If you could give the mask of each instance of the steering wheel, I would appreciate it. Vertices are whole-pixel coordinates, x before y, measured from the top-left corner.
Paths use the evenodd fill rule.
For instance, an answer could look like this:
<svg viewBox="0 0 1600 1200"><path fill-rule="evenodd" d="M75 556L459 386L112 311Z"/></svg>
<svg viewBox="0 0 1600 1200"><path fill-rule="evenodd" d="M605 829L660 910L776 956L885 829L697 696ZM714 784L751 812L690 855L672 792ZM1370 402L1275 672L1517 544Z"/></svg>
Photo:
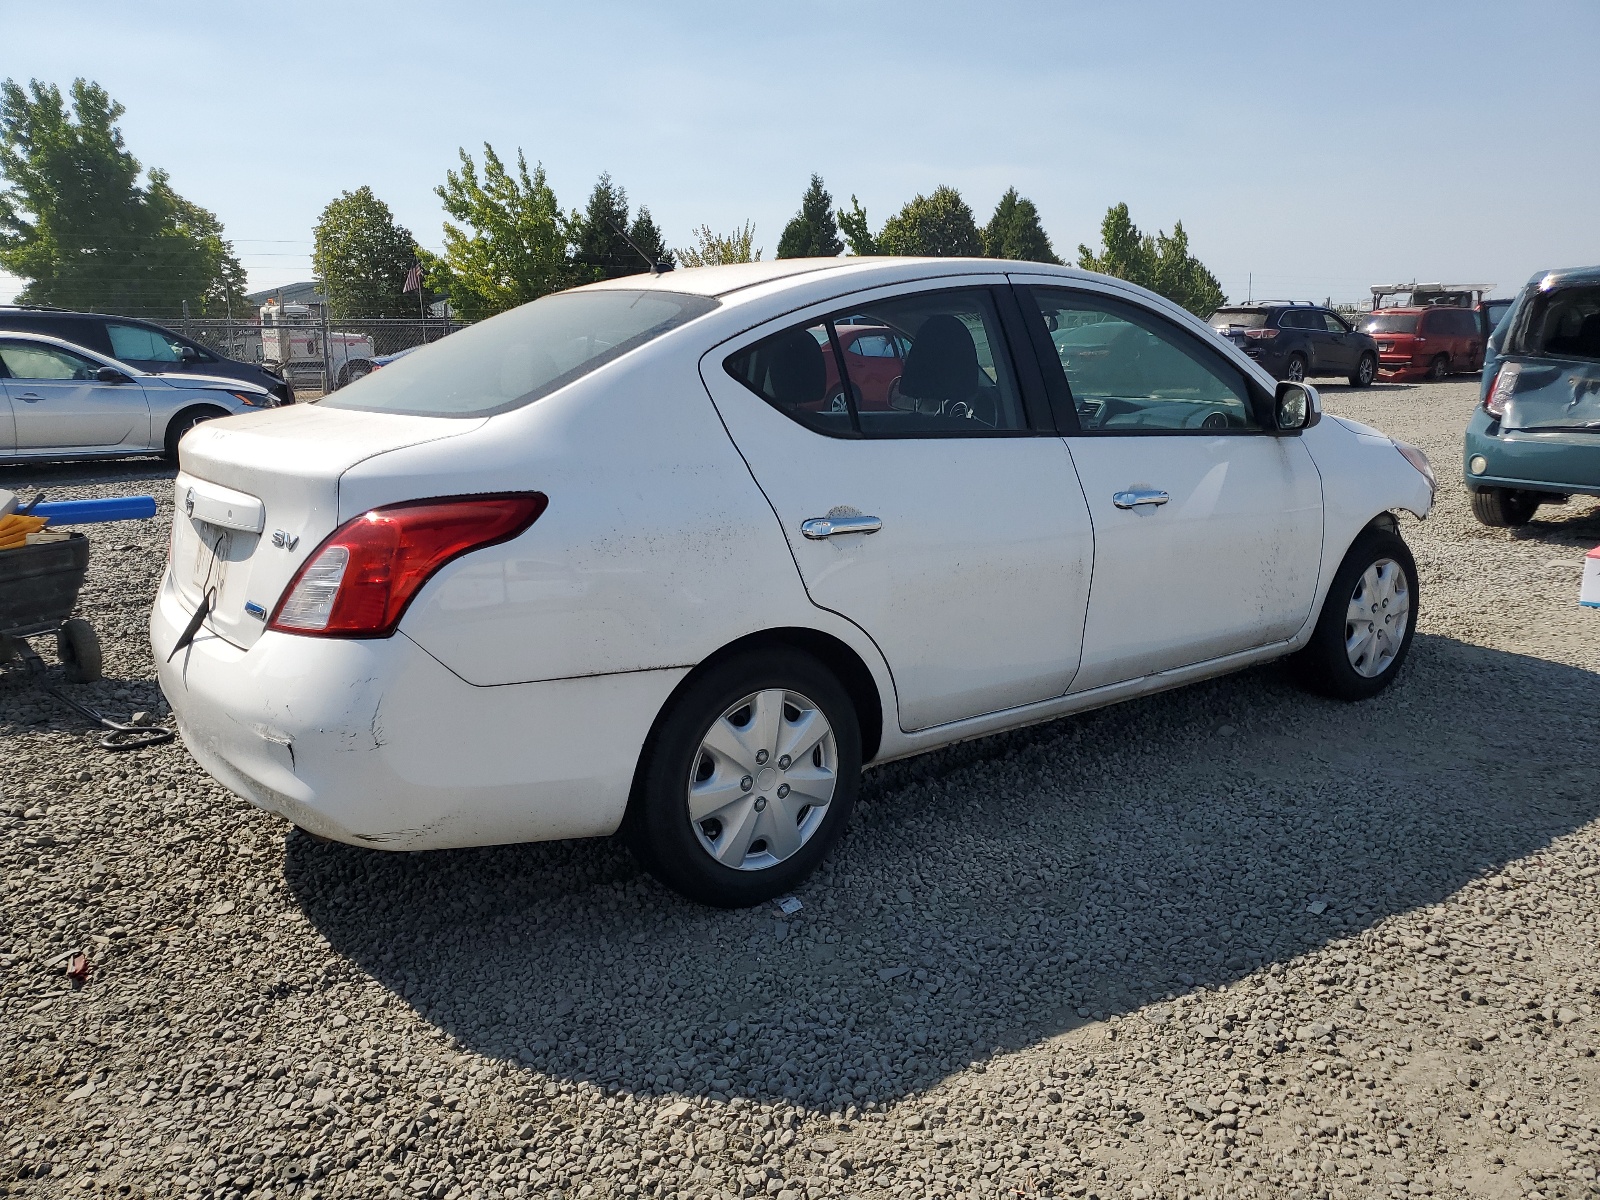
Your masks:
<svg viewBox="0 0 1600 1200"><path fill-rule="evenodd" d="M1208 430L1224 430L1230 427L1226 413L1215 411L1206 416L1199 427Z"/></svg>

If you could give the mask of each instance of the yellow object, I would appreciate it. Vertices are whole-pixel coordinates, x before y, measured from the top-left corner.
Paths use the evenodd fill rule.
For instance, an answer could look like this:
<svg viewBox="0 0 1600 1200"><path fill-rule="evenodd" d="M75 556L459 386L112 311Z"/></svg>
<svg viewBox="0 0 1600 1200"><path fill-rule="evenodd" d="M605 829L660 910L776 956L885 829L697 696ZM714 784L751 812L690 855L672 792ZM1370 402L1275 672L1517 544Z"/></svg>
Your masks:
<svg viewBox="0 0 1600 1200"><path fill-rule="evenodd" d="M0 518L0 550L13 548L24 545L28 535L43 529L47 522L47 518L29 515L10 514Z"/></svg>

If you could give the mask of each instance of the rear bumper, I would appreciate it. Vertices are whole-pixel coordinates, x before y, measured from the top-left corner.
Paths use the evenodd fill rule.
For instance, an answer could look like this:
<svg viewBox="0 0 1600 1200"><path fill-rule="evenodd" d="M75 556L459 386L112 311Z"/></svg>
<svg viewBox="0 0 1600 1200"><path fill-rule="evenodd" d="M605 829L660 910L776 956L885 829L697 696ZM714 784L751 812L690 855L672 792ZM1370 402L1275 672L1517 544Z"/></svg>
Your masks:
<svg viewBox="0 0 1600 1200"><path fill-rule="evenodd" d="M1490 436L1487 431L1492 422L1480 407L1471 418L1464 438L1463 479L1470 490L1498 487L1559 493L1600 495L1600 434L1511 432ZM1478 457L1485 459L1484 471L1474 473L1471 462Z"/></svg>
<svg viewBox="0 0 1600 1200"><path fill-rule="evenodd" d="M266 633L247 651L204 632L187 648L165 662L189 616L181 599L164 579L149 624L160 684L177 718L182 740L205 769L235 794L320 836L369 848L417 850L604 835L615 831L623 816L639 752L655 716L686 670L637 672L493 687L467 685L401 633L389 639L350 640Z"/></svg>

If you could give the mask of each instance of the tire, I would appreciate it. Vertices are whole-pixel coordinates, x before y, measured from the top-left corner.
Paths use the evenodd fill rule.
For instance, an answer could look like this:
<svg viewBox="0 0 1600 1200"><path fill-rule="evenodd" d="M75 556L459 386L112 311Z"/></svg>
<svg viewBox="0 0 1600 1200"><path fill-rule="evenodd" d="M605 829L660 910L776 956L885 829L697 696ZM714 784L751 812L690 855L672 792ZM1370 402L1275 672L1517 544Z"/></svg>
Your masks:
<svg viewBox="0 0 1600 1200"><path fill-rule="evenodd" d="M1384 690L1398 674L1411 647L1416 624L1418 584L1414 558L1400 535L1386 528L1369 528L1358 537L1336 573L1309 643L1290 660L1295 673L1306 688L1343 701L1365 700Z"/></svg>
<svg viewBox="0 0 1600 1200"><path fill-rule="evenodd" d="M184 435L196 426L205 421L229 415L224 409L210 407L199 407L180 411L169 424L164 441L164 457L169 462L175 464L179 462L179 443Z"/></svg>
<svg viewBox="0 0 1600 1200"><path fill-rule="evenodd" d="M372 373L373 369L372 363L367 360L353 360L341 368L338 377L338 386L342 388Z"/></svg>
<svg viewBox="0 0 1600 1200"><path fill-rule="evenodd" d="M1355 373L1348 377L1348 382L1352 387L1363 388L1371 385L1376 375L1377 367L1377 361L1376 356L1370 353L1364 353L1360 359Z"/></svg>
<svg viewBox="0 0 1600 1200"><path fill-rule="evenodd" d="M1303 355L1296 353L1290 356L1285 369L1284 380L1299 383L1305 381L1307 374L1307 361Z"/></svg>
<svg viewBox="0 0 1600 1200"><path fill-rule="evenodd" d="M1433 381L1441 381L1447 378L1451 372L1450 361L1447 355L1441 354L1434 357L1430 363L1427 373L1427 378Z"/></svg>
<svg viewBox="0 0 1600 1200"><path fill-rule="evenodd" d="M91 624L83 618L70 618L63 622L57 633L58 654L64 666L68 681L79 683L91 683L102 679L103 662L101 645Z"/></svg>
<svg viewBox="0 0 1600 1200"><path fill-rule="evenodd" d="M811 657L785 647L739 654L691 678L665 709L643 750L624 833L641 865L665 885L694 901L722 908L749 907L791 892L814 871L845 829L860 784L861 746L859 720L848 694L831 673ZM773 836L790 816L796 821L794 842L780 845ZM800 740L810 751L791 762L780 752ZM691 792L700 791L700 821L691 820ZM827 796L820 806L789 798ZM818 717L824 722L821 737L814 739Z"/></svg>
<svg viewBox="0 0 1600 1200"><path fill-rule="evenodd" d="M1490 488L1470 492L1470 501L1473 514L1479 522L1488 527L1518 527L1526 525L1533 517L1541 501L1534 494L1503 488Z"/></svg>

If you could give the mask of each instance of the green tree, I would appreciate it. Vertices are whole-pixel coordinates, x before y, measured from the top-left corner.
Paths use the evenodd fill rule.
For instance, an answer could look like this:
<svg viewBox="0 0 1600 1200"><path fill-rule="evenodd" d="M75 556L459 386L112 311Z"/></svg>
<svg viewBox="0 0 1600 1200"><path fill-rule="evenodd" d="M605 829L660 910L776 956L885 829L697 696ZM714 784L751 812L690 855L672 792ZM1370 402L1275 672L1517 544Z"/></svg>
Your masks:
<svg viewBox="0 0 1600 1200"><path fill-rule="evenodd" d="M837 214L838 225L848 242L851 254L858 256L871 256L879 253L877 242L871 232L867 214L856 197L852 193L850 213L840 209Z"/></svg>
<svg viewBox="0 0 1600 1200"><path fill-rule="evenodd" d="M151 170L143 183L141 164L127 149L117 122L126 110L96 84L77 78L70 89L70 108L58 87L32 80L26 90L9 78L0 89L0 266L27 281L18 299L80 309L175 318L187 308L196 316L245 307L243 271L216 215L176 194L165 171Z"/></svg>
<svg viewBox="0 0 1600 1200"><path fill-rule="evenodd" d="M454 311L468 320L491 316L577 282L569 250L570 218L562 213L541 164L530 172L519 148L515 173L509 171L490 145L485 142L482 178L471 155L460 149L460 170L447 172L446 182L435 189L450 220L444 223L444 255L430 259L429 285L450 297Z"/></svg>
<svg viewBox="0 0 1600 1200"><path fill-rule="evenodd" d="M1040 221L1037 209L1031 200L1019 197L1016 187L1012 187L1003 195L982 234L984 253L993 258L1059 264L1061 260L1057 257Z"/></svg>
<svg viewBox="0 0 1600 1200"><path fill-rule="evenodd" d="M695 245L682 249L680 256L684 267L694 267L760 261L763 248L753 248L754 224L747 221L742 227L727 235L715 234L708 226L702 225L693 234Z"/></svg>
<svg viewBox="0 0 1600 1200"><path fill-rule="evenodd" d="M647 207L642 206L630 223L628 197L625 189L614 183L609 173L602 173L592 191L585 210L572 216L572 235L575 276L583 281L613 278L646 272L652 268L629 244L629 238L655 262L673 262Z"/></svg>
<svg viewBox="0 0 1600 1200"><path fill-rule="evenodd" d="M1078 266L1111 275L1150 289L1204 318L1227 301L1217 278L1190 253L1187 234L1179 220L1170 236L1160 231L1154 236L1143 234L1133 222L1126 203L1109 208L1101 226L1103 249L1099 254L1080 244Z"/></svg>
<svg viewBox="0 0 1600 1200"><path fill-rule="evenodd" d="M364 185L353 192L346 191L326 206L314 232L313 269L328 300L330 316L338 320L365 316L404 317L418 314L419 298L402 290L411 267L419 261L415 240L410 231L397 224L388 205L374 195L370 187Z"/></svg>
<svg viewBox="0 0 1600 1200"><path fill-rule="evenodd" d="M954 256L981 256L983 252L982 238L970 208L953 187L940 186L927 196L918 195L887 221L876 240L881 253L896 255Z"/></svg>
<svg viewBox="0 0 1600 1200"><path fill-rule="evenodd" d="M654 262L669 266L676 263L674 252L666 246L661 231L654 221L648 207L641 205L629 229L630 239ZM633 260L641 271L649 269L634 253Z"/></svg>
<svg viewBox="0 0 1600 1200"><path fill-rule="evenodd" d="M833 200L819 175L813 174L803 196L800 210L782 232L776 254L777 259L808 257L835 257L842 253L844 244L839 235L839 227L833 212Z"/></svg>

